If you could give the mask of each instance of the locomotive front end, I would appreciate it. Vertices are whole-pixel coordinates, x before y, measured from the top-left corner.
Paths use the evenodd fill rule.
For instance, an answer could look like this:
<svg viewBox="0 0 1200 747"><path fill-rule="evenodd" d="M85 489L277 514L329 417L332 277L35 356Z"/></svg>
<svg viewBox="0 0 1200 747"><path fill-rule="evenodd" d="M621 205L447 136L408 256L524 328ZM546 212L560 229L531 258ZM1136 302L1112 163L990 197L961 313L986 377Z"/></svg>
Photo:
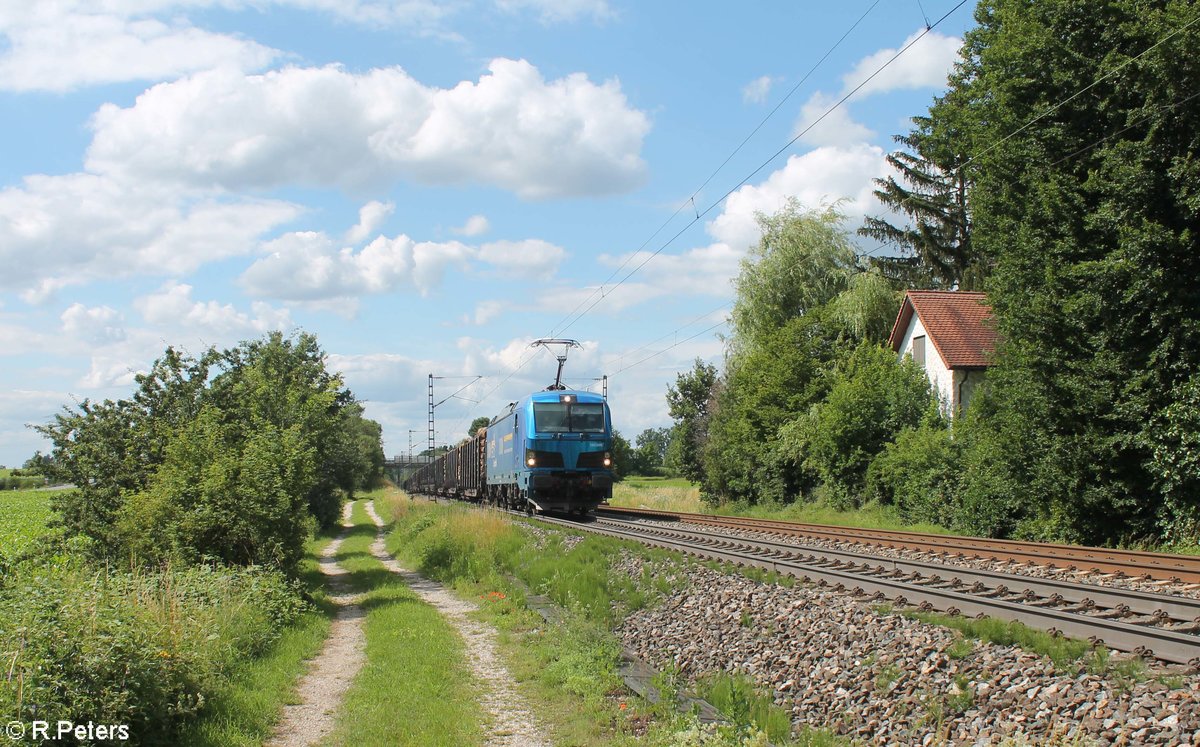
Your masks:
<svg viewBox="0 0 1200 747"><path fill-rule="evenodd" d="M613 481L611 417L607 404L599 394L574 391L547 391L532 395L526 403L526 421L529 425L524 436L524 458L520 478L526 497L540 511L570 511L585 513L611 498Z"/></svg>

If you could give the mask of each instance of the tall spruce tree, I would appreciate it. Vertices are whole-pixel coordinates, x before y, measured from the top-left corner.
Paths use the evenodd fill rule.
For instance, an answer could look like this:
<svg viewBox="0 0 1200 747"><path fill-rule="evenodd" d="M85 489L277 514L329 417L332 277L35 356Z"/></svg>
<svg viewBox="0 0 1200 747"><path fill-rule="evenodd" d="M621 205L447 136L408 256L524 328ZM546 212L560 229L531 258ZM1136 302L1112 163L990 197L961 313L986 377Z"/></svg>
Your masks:
<svg viewBox="0 0 1200 747"><path fill-rule="evenodd" d="M886 160L898 175L874 180L879 188L874 193L882 204L907 217L907 224L896 225L881 217L868 216L858 233L898 247L901 253L899 257L884 256L873 259L874 264L886 275L909 287L970 290L979 286L986 274L986 263L976 254L971 239L971 225L968 203L970 179L962 134L951 125L954 119L948 115L954 104L953 97L935 99L933 111L940 113L937 117L921 116L912 118L915 126L909 134L896 136L895 140L904 147L888 155Z"/></svg>
<svg viewBox="0 0 1200 747"><path fill-rule="evenodd" d="M987 285L1004 339L978 443L986 444L990 458L970 458L965 500L978 506L1005 505L1008 515L997 520L1027 534L1095 543L1166 532L1196 537L1200 507L1197 485L1196 460L1180 475L1178 450L1195 439L1177 431L1196 421L1179 413L1200 380L1200 163L1200 98L1193 98L1200 78L1200 9L1195 0L982 0L950 84L958 112L972 127L971 241L996 264Z"/></svg>

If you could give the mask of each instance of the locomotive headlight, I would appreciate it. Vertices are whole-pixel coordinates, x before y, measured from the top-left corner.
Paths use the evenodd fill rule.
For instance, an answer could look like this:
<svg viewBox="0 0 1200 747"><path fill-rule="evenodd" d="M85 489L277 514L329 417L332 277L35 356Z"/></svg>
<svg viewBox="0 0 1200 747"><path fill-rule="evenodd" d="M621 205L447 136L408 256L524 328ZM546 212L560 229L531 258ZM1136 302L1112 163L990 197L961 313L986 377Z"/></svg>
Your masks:
<svg viewBox="0 0 1200 747"><path fill-rule="evenodd" d="M525 460L528 467L533 467L536 465L536 461L535 452L532 450L527 450Z"/></svg>
<svg viewBox="0 0 1200 747"><path fill-rule="evenodd" d="M605 452L603 460L603 467L612 467L612 462L611 455L609 452Z"/></svg>

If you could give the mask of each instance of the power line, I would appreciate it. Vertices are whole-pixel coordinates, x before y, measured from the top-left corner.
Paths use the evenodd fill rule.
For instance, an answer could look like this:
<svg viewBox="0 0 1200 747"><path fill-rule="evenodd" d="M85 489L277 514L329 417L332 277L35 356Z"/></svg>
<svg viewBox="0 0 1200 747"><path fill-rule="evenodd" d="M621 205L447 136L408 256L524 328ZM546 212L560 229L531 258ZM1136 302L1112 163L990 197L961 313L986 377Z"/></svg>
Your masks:
<svg viewBox="0 0 1200 747"><path fill-rule="evenodd" d="M929 26L825 111L740 181L698 214L667 241L631 270L606 292L602 292L601 296L576 315L569 323L558 331L559 334L566 331L584 316L610 293L617 288L674 242L680 236L754 177L848 100L952 14L966 4L967 0L960 0L954 7Z"/></svg>
<svg viewBox="0 0 1200 747"><path fill-rule="evenodd" d="M1024 131L1035 123L1057 111L1064 106L1151 52L1177 35L1187 30L1200 20L1200 13L1195 18L1169 34L1139 54L1130 58L1070 96L1054 104L1038 115L1034 117L1017 129L997 141L980 153L973 155L954 170L960 171L972 163L987 155L1008 140Z"/></svg>
<svg viewBox="0 0 1200 747"><path fill-rule="evenodd" d="M699 187L695 189L655 231L590 294L576 305L558 324L562 324L573 316L578 309L592 299L598 291L604 297L604 287L623 270L625 266L673 221L686 206L691 205L696 213L696 221L700 218L695 206L695 198L724 168L798 90L875 8L881 0L875 0L859 17L753 129L709 175ZM565 330L560 330L557 325L546 336L553 337Z"/></svg>

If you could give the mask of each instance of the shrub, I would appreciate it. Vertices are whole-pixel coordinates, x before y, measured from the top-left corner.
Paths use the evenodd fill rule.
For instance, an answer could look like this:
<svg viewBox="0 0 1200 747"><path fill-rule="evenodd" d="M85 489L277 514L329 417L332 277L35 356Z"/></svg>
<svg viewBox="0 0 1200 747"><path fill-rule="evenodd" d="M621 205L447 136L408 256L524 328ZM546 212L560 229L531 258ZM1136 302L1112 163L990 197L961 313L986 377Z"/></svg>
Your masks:
<svg viewBox="0 0 1200 747"><path fill-rule="evenodd" d="M42 720L128 724L132 743L166 743L182 723L199 712L235 661L263 650L304 606L296 587L279 573L258 568L195 568L144 573L97 572L72 559L57 564L26 562L10 572L0 587L0 655L7 665L0 675L0 716L7 720Z"/></svg>
<svg viewBox="0 0 1200 747"><path fill-rule="evenodd" d="M800 418L799 428L803 435L795 437L795 442L804 444L808 452L799 455L821 478L839 509L860 504L868 465L902 429L914 427L924 420L936 422L938 418L936 403L924 373L910 360L898 361L891 349L863 342L843 362L825 399Z"/></svg>
<svg viewBox="0 0 1200 747"><path fill-rule="evenodd" d="M912 522L947 523L957 512L956 494L961 453L949 430L939 425L924 424L917 428L904 430L872 460L866 474L866 498L885 504L892 504L898 508L904 521Z"/></svg>

